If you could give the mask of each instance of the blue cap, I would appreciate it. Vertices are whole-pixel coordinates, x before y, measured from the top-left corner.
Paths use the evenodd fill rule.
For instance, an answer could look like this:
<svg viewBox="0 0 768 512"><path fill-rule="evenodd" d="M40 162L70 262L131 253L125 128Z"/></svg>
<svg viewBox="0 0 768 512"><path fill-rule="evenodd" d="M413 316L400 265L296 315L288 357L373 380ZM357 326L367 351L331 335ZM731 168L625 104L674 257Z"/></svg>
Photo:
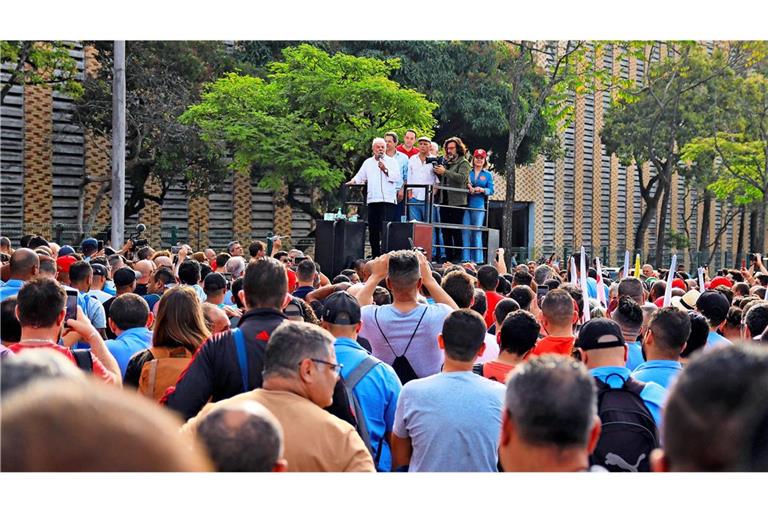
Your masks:
<svg viewBox="0 0 768 512"><path fill-rule="evenodd" d="M88 250L94 250L98 249L98 241L94 238L88 238L84 240L83 240L81 244L81 248L84 252Z"/></svg>
<svg viewBox="0 0 768 512"><path fill-rule="evenodd" d="M75 254L76 251L69 245L64 245L59 249L58 256L63 256Z"/></svg>

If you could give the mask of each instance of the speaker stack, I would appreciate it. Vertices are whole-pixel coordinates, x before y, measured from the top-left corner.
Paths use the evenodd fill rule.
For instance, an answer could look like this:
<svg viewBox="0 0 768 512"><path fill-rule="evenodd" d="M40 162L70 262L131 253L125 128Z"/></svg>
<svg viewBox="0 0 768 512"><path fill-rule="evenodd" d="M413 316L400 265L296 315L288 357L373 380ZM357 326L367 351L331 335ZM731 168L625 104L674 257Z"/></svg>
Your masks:
<svg viewBox="0 0 768 512"><path fill-rule="evenodd" d="M352 268L354 261L364 257L366 222L351 222L344 220L334 221L317 221L315 239L315 261L320 264L322 272L331 279L340 273L342 269Z"/></svg>

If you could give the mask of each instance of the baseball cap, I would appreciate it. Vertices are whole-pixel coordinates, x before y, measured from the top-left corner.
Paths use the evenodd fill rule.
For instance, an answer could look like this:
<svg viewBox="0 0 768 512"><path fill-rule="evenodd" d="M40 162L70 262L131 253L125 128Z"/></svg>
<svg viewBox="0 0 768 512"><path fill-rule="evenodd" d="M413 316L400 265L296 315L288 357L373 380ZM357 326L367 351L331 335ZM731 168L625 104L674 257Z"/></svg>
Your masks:
<svg viewBox="0 0 768 512"><path fill-rule="evenodd" d="M476 149L473 154L474 157L486 158L487 156L487 152L483 149Z"/></svg>
<svg viewBox="0 0 768 512"><path fill-rule="evenodd" d="M76 263L78 260L74 256L68 255L63 256L59 256L56 260L57 270L59 272L69 273L70 268L72 264Z"/></svg>
<svg viewBox="0 0 768 512"><path fill-rule="evenodd" d="M129 285L137 280L141 275L132 269L128 267L123 267L114 272L113 279L116 286L125 286Z"/></svg>
<svg viewBox="0 0 768 512"><path fill-rule="evenodd" d="M673 297L671 301L671 305L685 312L692 311L695 309L698 299L701 294L699 291L694 289L689 291L680 297Z"/></svg>
<svg viewBox="0 0 768 512"><path fill-rule="evenodd" d="M674 288L678 288L684 290L688 289L687 288L687 287L684 280L680 278L674 278L672 282L672 287Z"/></svg>
<svg viewBox="0 0 768 512"><path fill-rule="evenodd" d="M615 321L605 318L596 318L587 322L581 327L575 346L584 350L588 350L617 347L625 345L623 335L619 326Z"/></svg>
<svg viewBox="0 0 768 512"><path fill-rule="evenodd" d="M721 293L717 291L706 291L700 295L696 303L696 307L703 316L709 320L714 319L726 319L730 305L728 299Z"/></svg>
<svg viewBox="0 0 768 512"><path fill-rule="evenodd" d="M205 278L203 282L203 288L206 293L214 293L222 290L226 290L227 286L227 282L225 277L221 274L216 272L210 272Z"/></svg>
<svg viewBox="0 0 768 512"><path fill-rule="evenodd" d="M431 139L430 138L425 136L422 136L417 139L417 142L426 142L431 143Z"/></svg>
<svg viewBox="0 0 768 512"><path fill-rule="evenodd" d="M718 286L723 285L729 288L733 286L732 282L729 278L722 276L718 276L711 280L705 287L709 290L716 288Z"/></svg>
<svg viewBox="0 0 768 512"><path fill-rule="evenodd" d="M93 272L94 276L98 275L99 276L108 277L108 273L107 269L104 265L96 263L92 263L91 265Z"/></svg>
<svg viewBox="0 0 768 512"><path fill-rule="evenodd" d="M81 246L82 251L85 252L85 251L90 250L98 249L98 241L94 238L86 238L86 239L82 241Z"/></svg>
<svg viewBox="0 0 768 512"><path fill-rule="evenodd" d="M59 250L58 254L59 256L60 257L74 254L76 251L69 245L63 245Z"/></svg>
<svg viewBox="0 0 768 512"><path fill-rule="evenodd" d="M340 291L334 293L327 297L323 303L323 307L322 320L335 325L354 325L360 322L361 318L361 312L359 303L356 298L345 291Z"/></svg>

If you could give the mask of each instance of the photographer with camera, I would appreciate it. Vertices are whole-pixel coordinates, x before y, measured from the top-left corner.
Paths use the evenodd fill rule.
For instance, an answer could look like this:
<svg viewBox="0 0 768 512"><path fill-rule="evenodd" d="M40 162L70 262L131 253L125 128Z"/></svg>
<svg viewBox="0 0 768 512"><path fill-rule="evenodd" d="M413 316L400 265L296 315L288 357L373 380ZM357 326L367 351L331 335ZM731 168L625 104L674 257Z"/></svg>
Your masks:
<svg viewBox="0 0 768 512"><path fill-rule="evenodd" d="M466 159L467 149L459 137L451 137L444 142L445 157L443 162L439 162L434 165L434 172L440 179L441 184L447 187L464 189L460 191L452 191L444 190L440 191L441 203L444 207L440 208L440 218L442 222L450 224L463 224L464 210L452 207L467 207L467 185L471 168L470 162ZM459 247L463 246L462 229L443 229L443 235L446 246L452 246L446 248L446 256L450 262L460 262L462 251Z"/></svg>
<svg viewBox="0 0 768 512"><path fill-rule="evenodd" d="M367 191L366 202L368 209L368 225L372 254L374 258L381 254L380 241L383 224L395 220L396 197L397 191L401 189L403 182L400 165L395 159L385 154L386 142L382 137L373 138L372 145L373 156L365 160L357 174L346 185L367 184Z"/></svg>

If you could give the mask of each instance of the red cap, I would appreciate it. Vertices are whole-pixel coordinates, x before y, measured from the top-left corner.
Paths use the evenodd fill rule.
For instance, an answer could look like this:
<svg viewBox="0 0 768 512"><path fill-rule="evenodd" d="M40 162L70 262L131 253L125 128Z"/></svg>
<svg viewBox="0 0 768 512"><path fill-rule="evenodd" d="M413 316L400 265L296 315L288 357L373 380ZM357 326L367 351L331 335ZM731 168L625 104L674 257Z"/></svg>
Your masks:
<svg viewBox="0 0 768 512"><path fill-rule="evenodd" d="M57 271L60 272L69 273L71 265L79 261L74 257L70 255L60 256L56 261L57 267Z"/></svg>
<svg viewBox="0 0 768 512"><path fill-rule="evenodd" d="M659 308L663 308L664 298L663 296L658 298L654 301L654 304Z"/></svg>
<svg viewBox="0 0 768 512"><path fill-rule="evenodd" d="M731 288L733 285L732 281L728 278L723 276L719 276L712 279L709 283L705 284L707 289L713 289L718 286L723 285L729 288Z"/></svg>
<svg viewBox="0 0 768 512"><path fill-rule="evenodd" d="M487 154L485 150L483 149L476 149L473 154L474 157L486 158L487 156Z"/></svg>
<svg viewBox="0 0 768 512"><path fill-rule="evenodd" d="M687 291L687 287L683 279L679 278L675 278L672 282L672 288L678 288Z"/></svg>

